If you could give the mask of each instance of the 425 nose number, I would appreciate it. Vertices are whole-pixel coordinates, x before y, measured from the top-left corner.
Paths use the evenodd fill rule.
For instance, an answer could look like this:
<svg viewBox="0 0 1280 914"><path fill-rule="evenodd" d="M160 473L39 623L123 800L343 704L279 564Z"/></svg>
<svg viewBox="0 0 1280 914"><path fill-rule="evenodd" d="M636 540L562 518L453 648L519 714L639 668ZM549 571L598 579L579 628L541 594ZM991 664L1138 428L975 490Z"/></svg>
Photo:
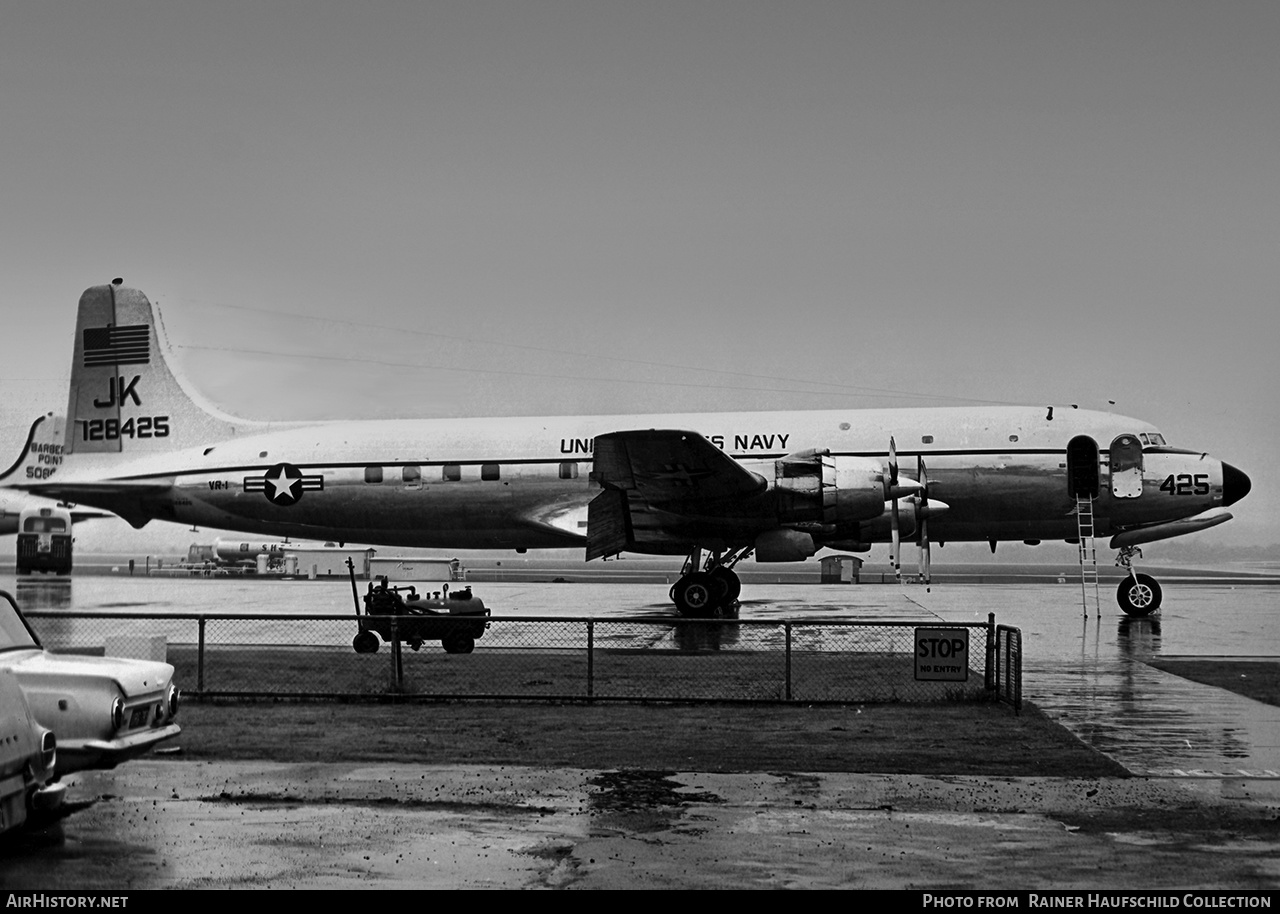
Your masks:
<svg viewBox="0 0 1280 914"><path fill-rule="evenodd" d="M1210 491L1209 474L1179 474L1168 476L1159 487L1160 491L1164 491L1172 495L1208 495Z"/></svg>

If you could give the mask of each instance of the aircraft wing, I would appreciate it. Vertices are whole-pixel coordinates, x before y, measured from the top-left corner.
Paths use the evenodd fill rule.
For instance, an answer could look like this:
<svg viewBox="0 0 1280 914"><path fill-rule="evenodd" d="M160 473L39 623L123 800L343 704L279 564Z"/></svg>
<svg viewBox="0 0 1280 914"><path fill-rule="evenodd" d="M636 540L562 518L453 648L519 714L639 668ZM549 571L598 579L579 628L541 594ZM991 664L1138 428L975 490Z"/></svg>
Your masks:
<svg viewBox="0 0 1280 914"><path fill-rule="evenodd" d="M595 437L592 478L606 488L634 492L648 502L658 504L696 502L757 495L767 487L766 480L744 468L700 434L691 431L669 430L636 430L611 433Z"/></svg>
<svg viewBox="0 0 1280 914"><path fill-rule="evenodd" d="M654 429L621 431L595 437L591 478L605 489L589 504L587 559L591 559L633 548L636 542L635 514L687 517L716 514L718 506L759 495L769 487L765 479L743 467L701 435L693 431Z"/></svg>

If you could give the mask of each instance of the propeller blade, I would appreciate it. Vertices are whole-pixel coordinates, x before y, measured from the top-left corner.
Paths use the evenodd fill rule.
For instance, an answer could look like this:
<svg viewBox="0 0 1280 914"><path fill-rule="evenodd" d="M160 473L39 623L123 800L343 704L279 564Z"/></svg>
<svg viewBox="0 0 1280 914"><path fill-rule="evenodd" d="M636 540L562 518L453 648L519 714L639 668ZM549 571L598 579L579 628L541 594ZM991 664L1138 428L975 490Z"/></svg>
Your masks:
<svg viewBox="0 0 1280 914"><path fill-rule="evenodd" d="M918 455L917 477L921 487L918 494L920 576L926 585L926 593L931 589L931 558L930 543L928 533L928 484L926 467L922 455Z"/></svg>
<svg viewBox="0 0 1280 914"><path fill-rule="evenodd" d="M931 564L930 543L928 535L928 519L923 517L920 521L920 570L923 581L926 585L926 593L931 589Z"/></svg>
<svg viewBox="0 0 1280 914"><path fill-rule="evenodd" d="M891 562L899 582L901 581L900 558L900 530L898 501L895 497L891 504Z"/></svg>

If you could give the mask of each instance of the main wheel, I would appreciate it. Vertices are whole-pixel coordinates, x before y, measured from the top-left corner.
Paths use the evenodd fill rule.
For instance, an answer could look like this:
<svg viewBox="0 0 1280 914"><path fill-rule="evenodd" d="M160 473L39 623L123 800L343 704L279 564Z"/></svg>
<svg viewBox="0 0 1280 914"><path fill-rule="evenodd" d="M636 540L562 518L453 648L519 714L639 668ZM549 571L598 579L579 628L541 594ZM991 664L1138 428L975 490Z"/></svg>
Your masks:
<svg viewBox="0 0 1280 914"><path fill-rule="evenodd" d="M1131 616L1145 616L1159 609L1162 601L1162 590L1156 579L1146 574L1139 573L1126 576L1120 583L1117 590L1117 600L1123 612Z"/></svg>
<svg viewBox="0 0 1280 914"><path fill-rule="evenodd" d="M735 572L725 566L718 566L708 572L718 587L722 588L717 603L723 607L728 607L737 602L741 592L741 580Z"/></svg>
<svg viewBox="0 0 1280 914"><path fill-rule="evenodd" d="M379 641L376 635L372 631L364 630L357 634L353 640L353 646L356 652L361 654L372 653L377 653L379 646Z"/></svg>
<svg viewBox="0 0 1280 914"><path fill-rule="evenodd" d="M680 578L672 589L672 598L681 615L696 618L704 618L711 615L717 605L722 588L709 573L694 572Z"/></svg>

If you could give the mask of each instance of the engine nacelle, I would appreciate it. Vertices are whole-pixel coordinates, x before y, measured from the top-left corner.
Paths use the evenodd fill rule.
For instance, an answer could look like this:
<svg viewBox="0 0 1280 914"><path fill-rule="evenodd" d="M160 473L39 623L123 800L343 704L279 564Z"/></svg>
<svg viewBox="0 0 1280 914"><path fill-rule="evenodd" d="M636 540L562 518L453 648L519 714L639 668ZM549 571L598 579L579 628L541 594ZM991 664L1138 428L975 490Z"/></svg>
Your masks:
<svg viewBox="0 0 1280 914"><path fill-rule="evenodd" d="M844 552L865 553L870 552L872 545L870 542L865 542L853 540L823 540L821 544L822 547Z"/></svg>
<svg viewBox="0 0 1280 914"><path fill-rule="evenodd" d="M818 547L812 535L801 531L786 529L776 529L761 533L756 537L754 554L756 562L796 562L803 561L817 553Z"/></svg>
<svg viewBox="0 0 1280 914"><path fill-rule="evenodd" d="M813 524L832 529L879 517L885 510L886 491L885 468L880 462L866 458L834 456L824 449L799 452L775 461L771 488L775 494L778 520L784 524Z"/></svg>

